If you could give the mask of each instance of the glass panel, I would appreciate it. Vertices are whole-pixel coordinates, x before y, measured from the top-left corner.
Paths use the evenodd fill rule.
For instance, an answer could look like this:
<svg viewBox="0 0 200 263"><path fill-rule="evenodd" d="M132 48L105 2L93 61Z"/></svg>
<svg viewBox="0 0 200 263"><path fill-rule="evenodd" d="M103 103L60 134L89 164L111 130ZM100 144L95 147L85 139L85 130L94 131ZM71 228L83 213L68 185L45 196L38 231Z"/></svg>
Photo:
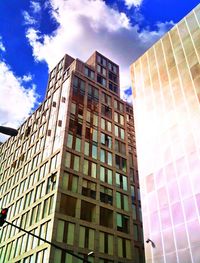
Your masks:
<svg viewBox="0 0 200 263"><path fill-rule="evenodd" d="M104 253L104 233L100 232L99 235L99 251L102 253Z"/></svg>
<svg viewBox="0 0 200 263"><path fill-rule="evenodd" d="M72 183L72 187L71 188L72 192L77 192L78 188L78 177L77 176L73 176Z"/></svg>
<svg viewBox="0 0 200 263"><path fill-rule="evenodd" d="M84 159L83 169L83 173L86 175L88 175L89 162L88 161Z"/></svg>
<svg viewBox="0 0 200 263"><path fill-rule="evenodd" d="M68 223L68 227L67 238L67 244L69 245L73 245L74 241L74 224L70 223Z"/></svg>
<svg viewBox="0 0 200 263"><path fill-rule="evenodd" d="M93 229L89 229L89 236L88 249L89 249L93 250L94 248L94 235L95 231Z"/></svg>
<svg viewBox="0 0 200 263"><path fill-rule="evenodd" d="M66 167L70 168L71 160L71 153L67 152L66 151L65 165Z"/></svg>
<svg viewBox="0 0 200 263"><path fill-rule="evenodd" d="M107 169L107 170L108 184L112 184L112 170Z"/></svg>
<svg viewBox="0 0 200 263"><path fill-rule="evenodd" d="M100 180L104 182L105 182L105 168L101 166L100 169Z"/></svg>
<svg viewBox="0 0 200 263"><path fill-rule="evenodd" d="M79 152L81 151L81 139L77 137L76 136L75 150Z"/></svg>
<svg viewBox="0 0 200 263"><path fill-rule="evenodd" d="M62 220L58 220L58 222L56 234L56 241L61 242L63 242L64 226L64 221Z"/></svg>
<svg viewBox="0 0 200 263"><path fill-rule="evenodd" d="M128 197L124 195L124 209L125 211L129 211L128 204Z"/></svg>
<svg viewBox="0 0 200 263"><path fill-rule="evenodd" d="M113 236L112 235L108 235L108 253L109 255L113 255Z"/></svg>
<svg viewBox="0 0 200 263"><path fill-rule="evenodd" d="M91 176L95 178L96 178L96 163L92 163L92 170L91 168L92 172L91 170Z"/></svg>
<svg viewBox="0 0 200 263"><path fill-rule="evenodd" d="M100 154L100 158L101 162L105 162L105 150L101 149Z"/></svg>
<svg viewBox="0 0 200 263"><path fill-rule="evenodd" d="M86 141L84 147L85 145L84 150L85 155L89 156L89 143L87 142Z"/></svg>
<svg viewBox="0 0 200 263"><path fill-rule="evenodd" d="M110 122L108 120L107 123L107 129L110 133L112 131L112 127Z"/></svg>
<svg viewBox="0 0 200 263"><path fill-rule="evenodd" d="M72 168L76 171L79 171L80 159L80 157L76 156L74 156L74 168Z"/></svg>
<svg viewBox="0 0 200 263"><path fill-rule="evenodd" d="M83 248L84 248L84 247L85 243L84 245L85 241L85 228L81 226L80 226L79 241L79 246Z"/></svg>
<svg viewBox="0 0 200 263"><path fill-rule="evenodd" d="M103 119L101 119L101 127L104 131L105 129L105 120Z"/></svg>
<svg viewBox="0 0 200 263"><path fill-rule="evenodd" d="M69 148L72 148L73 138L74 137L70 134L68 134L67 145Z"/></svg>
<svg viewBox="0 0 200 263"><path fill-rule="evenodd" d="M116 204L117 208L121 208L121 195L118 191L116 194Z"/></svg>
<svg viewBox="0 0 200 263"><path fill-rule="evenodd" d="M123 257L123 251L122 250L123 246L122 242L122 238L119 238L118 236L117 241L118 241L117 244L118 255L119 257Z"/></svg>
<svg viewBox="0 0 200 263"><path fill-rule="evenodd" d="M92 146L92 158L97 159L97 146L93 145Z"/></svg>
<svg viewBox="0 0 200 263"><path fill-rule="evenodd" d="M127 191L127 177L123 176L123 189Z"/></svg>
<svg viewBox="0 0 200 263"><path fill-rule="evenodd" d="M96 142L97 142L97 130L95 129L93 129L93 133L92 140Z"/></svg>
<svg viewBox="0 0 200 263"><path fill-rule="evenodd" d="M112 166L112 154L108 152L108 165Z"/></svg>

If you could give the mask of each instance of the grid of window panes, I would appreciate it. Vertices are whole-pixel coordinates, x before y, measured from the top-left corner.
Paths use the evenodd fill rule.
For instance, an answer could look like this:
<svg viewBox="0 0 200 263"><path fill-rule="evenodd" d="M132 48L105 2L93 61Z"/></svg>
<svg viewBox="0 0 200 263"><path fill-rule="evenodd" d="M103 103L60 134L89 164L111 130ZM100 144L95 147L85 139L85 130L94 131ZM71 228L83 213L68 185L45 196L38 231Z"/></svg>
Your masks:
<svg viewBox="0 0 200 263"><path fill-rule="evenodd" d="M77 246L84 256L91 251L96 250L100 255L102 261L109 262L120 258L121 262L131 262L134 233L133 235L134 227L137 228L139 237L136 236L135 241L138 245L134 250L142 251L141 219L139 219L140 209L140 205L139 201L135 203L136 210L132 214L130 178L129 173L129 163L131 164L132 170L136 169L132 161L129 161L126 126L129 121L126 116L126 103L117 98L103 88L97 83L85 78L86 72L81 75L75 72L73 76L72 83L71 100L69 104L69 128L64 149L63 163L64 165L61 177L60 204L59 208L60 214L56 222L56 229L59 230L55 238L57 242L65 242L72 251ZM55 256L63 259L67 256L57 251ZM92 259L99 263L100 258L94 255ZM129 144L133 147L135 142L131 141ZM106 66L105 61L101 61L102 65ZM73 262L72 258L68 258L69 262ZM138 218L133 217L137 212ZM130 119L133 112L129 112ZM117 242L118 248L113 245ZM133 122L128 125L133 127ZM136 190L138 194L138 183ZM131 111L132 107L128 107Z"/></svg>
<svg viewBox="0 0 200 263"><path fill-rule="evenodd" d="M70 64L63 60L51 72L45 101L29 118L20 128L19 136L10 139L1 146L1 171L0 183L1 205L9 208L8 220L39 235L47 235L42 237L55 242L86 258L89 252L94 251L94 254L87 258L92 262L132 262L135 253L141 253L140 229L135 230L140 222L139 217L134 218L135 214L139 215L139 203L137 196L135 203L136 209L132 213L131 196L131 169L135 171L134 162L128 154L129 148L134 142L128 142L127 128L129 124L126 111L126 103L121 100L118 95L119 89L115 90L110 89L98 82L98 75L105 79L106 84L118 85L119 67L98 53L95 54L96 67L85 64L78 60ZM5 225L2 229L0 252L4 260L18 262L78 262L72 256L56 249L49 250L49 246L19 232L15 229ZM133 183L135 187L138 196L138 185ZM134 244L138 245L132 253L132 248ZM21 245L16 249L16 242Z"/></svg>
<svg viewBox="0 0 200 263"><path fill-rule="evenodd" d="M119 70L118 66L106 58L101 55L102 54L97 53L97 63L96 67L97 71L97 83L115 94L118 94L119 96Z"/></svg>
<svg viewBox="0 0 200 263"><path fill-rule="evenodd" d="M156 251L151 249L150 245L146 244L146 261L151 262L200 262L200 226L199 222L200 200L199 176L200 164L199 148L200 144L199 128L200 112L200 98L199 94L200 74L200 51L199 47L200 31L200 4L195 9L191 12L150 49L136 62L132 66L132 73L135 97L135 113L137 125L137 146L140 171L140 183L142 184L143 218L145 239L150 238L156 244Z"/></svg>
<svg viewBox="0 0 200 263"><path fill-rule="evenodd" d="M60 154L57 139L59 136L59 131L61 124L59 120L63 114L66 100L64 95L66 87L61 88L54 85L51 90L51 97L47 93L47 98L33 114L21 125L17 136L11 138L1 145L0 162L0 207L8 207L8 213L7 220L27 230L31 230L34 233L50 241L52 232L52 219L55 208L55 197L58 173L57 171L60 164ZM49 255L49 250L48 246L26 234L9 225L5 224L1 229L1 236L0 257L3 262L13 262L14 259L21 262L47 262ZM60 81L62 74L63 59L57 67L57 79ZM62 96L61 100L63 105L58 108L59 102L59 94ZM37 247L38 252L33 254L33 250ZM54 134L54 144L50 143L52 140ZM54 120L49 116L54 116ZM19 247L15 244L21 244Z"/></svg>

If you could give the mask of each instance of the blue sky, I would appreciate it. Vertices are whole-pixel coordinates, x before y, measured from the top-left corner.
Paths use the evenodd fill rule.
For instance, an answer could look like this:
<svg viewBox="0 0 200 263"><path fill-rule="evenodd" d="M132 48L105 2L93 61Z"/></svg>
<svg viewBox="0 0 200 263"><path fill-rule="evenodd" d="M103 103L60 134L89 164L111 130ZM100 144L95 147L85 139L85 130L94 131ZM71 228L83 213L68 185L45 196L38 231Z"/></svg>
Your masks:
<svg viewBox="0 0 200 263"><path fill-rule="evenodd" d="M0 125L4 124L16 127L35 109L44 98L48 77L48 71L67 53L76 58L77 57L84 61L96 50L107 56L120 65L121 73L121 77L122 97L126 96L130 99L130 84L129 65L176 23L180 20L198 4L200 0L194 0L184 1L178 0L174 1L170 0L119 0L115 1L111 0L104 1L100 0L93 1L87 0L32 0L15 0L9 1L1 0L0 5L0 90Z"/></svg>

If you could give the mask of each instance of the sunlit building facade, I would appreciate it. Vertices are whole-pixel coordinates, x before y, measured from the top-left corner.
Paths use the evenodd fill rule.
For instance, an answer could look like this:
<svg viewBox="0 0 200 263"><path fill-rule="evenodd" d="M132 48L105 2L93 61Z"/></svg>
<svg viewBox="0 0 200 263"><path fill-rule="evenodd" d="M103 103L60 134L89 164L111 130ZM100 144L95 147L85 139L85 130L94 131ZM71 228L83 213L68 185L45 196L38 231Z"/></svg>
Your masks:
<svg viewBox="0 0 200 263"><path fill-rule="evenodd" d="M144 240L150 239L155 244L154 248L151 242L145 244L146 262L167 263L200 263L200 257L200 142L200 19L200 4L183 19L131 66L131 73L134 98L134 106L139 174L142 204L144 231Z"/></svg>
<svg viewBox="0 0 200 263"><path fill-rule="evenodd" d="M143 243L140 199L137 166L133 114L133 108L119 98L119 67L114 63L96 51L86 63L66 55L50 73L45 100L41 105L24 123L19 129L18 136L11 138L1 145L0 166L0 207L8 207L9 211L7 220L40 236L87 259L91 262L106 263L143 263ZM5 224L0 230L0 262L35 263L45 263L49 262L62 263L83 262L59 249L55 249L33 237Z"/></svg>

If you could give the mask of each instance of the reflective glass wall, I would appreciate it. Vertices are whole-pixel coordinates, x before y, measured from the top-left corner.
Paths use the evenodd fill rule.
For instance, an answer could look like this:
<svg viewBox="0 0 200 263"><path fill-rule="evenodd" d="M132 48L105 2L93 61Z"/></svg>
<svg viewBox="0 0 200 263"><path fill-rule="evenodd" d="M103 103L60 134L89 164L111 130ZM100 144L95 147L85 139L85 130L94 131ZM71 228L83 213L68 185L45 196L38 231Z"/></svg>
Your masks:
<svg viewBox="0 0 200 263"><path fill-rule="evenodd" d="M144 239L150 238L155 244L154 249L150 242L145 244L146 262L172 263L179 262L200 263L200 143L200 4L190 13L131 66L131 74L134 98L135 114L136 137L141 193L144 230Z"/></svg>

